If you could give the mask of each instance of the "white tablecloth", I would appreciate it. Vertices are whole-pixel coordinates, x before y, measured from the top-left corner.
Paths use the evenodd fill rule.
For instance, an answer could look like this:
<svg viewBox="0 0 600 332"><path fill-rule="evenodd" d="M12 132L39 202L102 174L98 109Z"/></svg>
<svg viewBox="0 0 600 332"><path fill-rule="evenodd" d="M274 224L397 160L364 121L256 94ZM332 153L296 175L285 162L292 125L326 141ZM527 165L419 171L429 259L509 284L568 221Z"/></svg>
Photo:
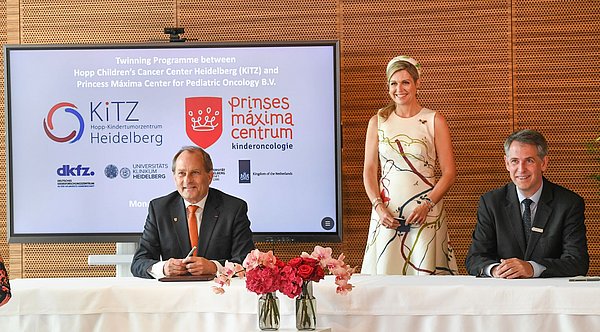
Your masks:
<svg viewBox="0 0 600 332"><path fill-rule="evenodd" d="M600 282L570 282L565 278L521 280L484 279L465 276L424 277L374 276L354 275L351 281L356 287L346 296L336 294L333 278L329 276L314 285L314 293L317 300L318 326L331 328L332 332L353 331L487 331L600 331ZM0 331L178 331L191 328L195 331L257 331L257 295L246 290L243 280L235 280L223 295L215 295L211 289L213 282L164 282L135 278L66 278L62 279L11 279L13 297L8 304L0 308ZM293 300L279 293L282 330L293 329L295 325Z"/></svg>

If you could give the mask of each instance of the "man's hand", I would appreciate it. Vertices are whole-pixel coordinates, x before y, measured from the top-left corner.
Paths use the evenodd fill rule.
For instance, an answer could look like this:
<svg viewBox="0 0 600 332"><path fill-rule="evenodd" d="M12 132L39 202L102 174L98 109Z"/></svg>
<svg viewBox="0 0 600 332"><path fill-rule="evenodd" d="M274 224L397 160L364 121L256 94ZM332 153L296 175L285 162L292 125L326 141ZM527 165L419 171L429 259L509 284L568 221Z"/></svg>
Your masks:
<svg viewBox="0 0 600 332"><path fill-rule="evenodd" d="M500 264L491 269L491 273L493 277L498 278L512 279L521 278L529 278L533 277L533 267L529 262L514 258L509 259L502 259Z"/></svg>
<svg viewBox="0 0 600 332"><path fill-rule="evenodd" d="M185 266L186 271L192 275L216 274L217 270L217 267L215 263L203 257L190 256L181 261Z"/></svg>
<svg viewBox="0 0 600 332"><path fill-rule="evenodd" d="M166 261L163 268L163 272L165 276L169 277L183 275L187 274L186 264L185 263L184 264L182 259L180 259L170 258L170 259Z"/></svg>

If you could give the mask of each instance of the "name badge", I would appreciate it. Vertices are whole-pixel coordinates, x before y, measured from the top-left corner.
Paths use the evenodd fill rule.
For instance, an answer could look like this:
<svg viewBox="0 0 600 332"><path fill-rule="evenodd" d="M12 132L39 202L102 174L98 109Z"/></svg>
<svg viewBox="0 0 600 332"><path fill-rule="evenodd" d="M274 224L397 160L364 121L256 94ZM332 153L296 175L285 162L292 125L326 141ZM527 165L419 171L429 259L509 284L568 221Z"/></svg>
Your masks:
<svg viewBox="0 0 600 332"><path fill-rule="evenodd" d="M541 233L543 233L543 229L535 227L533 227L530 229L534 232Z"/></svg>

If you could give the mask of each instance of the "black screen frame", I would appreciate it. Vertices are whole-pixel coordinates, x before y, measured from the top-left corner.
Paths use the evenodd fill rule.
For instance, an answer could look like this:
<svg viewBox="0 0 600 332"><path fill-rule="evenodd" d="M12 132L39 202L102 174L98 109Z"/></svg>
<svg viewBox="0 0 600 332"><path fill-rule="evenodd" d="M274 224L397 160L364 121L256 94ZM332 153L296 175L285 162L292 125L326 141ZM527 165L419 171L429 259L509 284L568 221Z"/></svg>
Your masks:
<svg viewBox="0 0 600 332"><path fill-rule="evenodd" d="M241 42L207 43L190 42L178 43L109 44L52 44L42 45L8 44L4 45L5 95L6 149L7 199L7 239L9 243L101 243L124 242L138 242L142 232L136 233L50 233L38 234L14 233L13 193L13 182L11 174L13 167L11 138L12 134L11 101L11 69L10 64L12 50L21 50L88 49L104 49L137 48L142 49L165 48L263 47L292 46L332 46L332 57L334 72L334 128L335 134L334 138L335 168L336 215L335 232L253 232L253 238L255 242L304 242L308 243L321 242L341 242L343 238L342 179L341 163L342 141L342 129L340 105L341 96L340 67L340 46L338 40L324 40L320 41L262 42Z"/></svg>

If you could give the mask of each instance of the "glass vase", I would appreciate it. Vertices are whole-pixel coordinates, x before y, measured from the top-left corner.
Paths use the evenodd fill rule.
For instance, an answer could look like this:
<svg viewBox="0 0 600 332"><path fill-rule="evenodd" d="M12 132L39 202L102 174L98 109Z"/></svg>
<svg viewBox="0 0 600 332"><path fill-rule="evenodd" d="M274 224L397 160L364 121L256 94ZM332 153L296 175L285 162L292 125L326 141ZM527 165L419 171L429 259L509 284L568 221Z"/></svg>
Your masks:
<svg viewBox="0 0 600 332"><path fill-rule="evenodd" d="M316 314L317 310L316 305L316 300L313 295L312 288L312 283L309 281L304 281L302 287L302 292L296 299L295 307L296 311L296 329L301 331L312 330L316 330Z"/></svg>
<svg viewBox="0 0 600 332"><path fill-rule="evenodd" d="M280 325L279 299L274 291L270 293L263 294L259 297L258 306L258 316L259 330L270 331L278 330Z"/></svg>

